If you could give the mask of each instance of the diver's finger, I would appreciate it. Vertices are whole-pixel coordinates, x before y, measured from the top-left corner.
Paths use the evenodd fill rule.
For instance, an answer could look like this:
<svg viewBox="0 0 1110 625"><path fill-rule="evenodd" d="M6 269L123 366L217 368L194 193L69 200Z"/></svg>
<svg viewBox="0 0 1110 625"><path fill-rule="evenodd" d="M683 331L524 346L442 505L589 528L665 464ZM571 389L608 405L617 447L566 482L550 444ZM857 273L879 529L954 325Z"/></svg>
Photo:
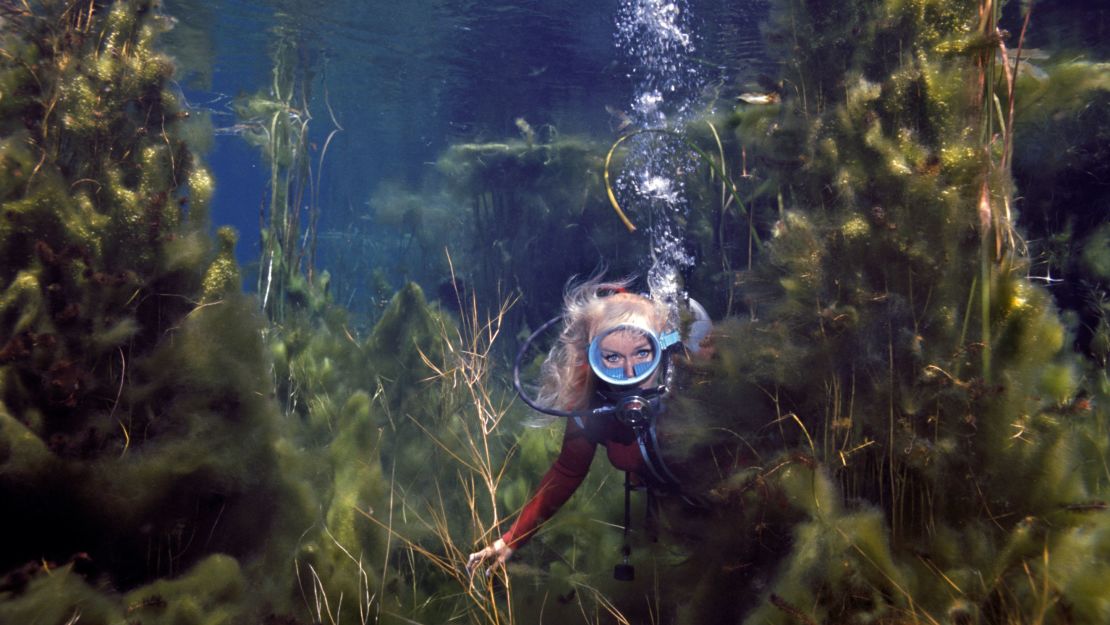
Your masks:
<svg viewBox="0 0 1110 625"><path fill-rule="evenodd" d="M506 565L507 555L502 554L487 568L485 573L487 578L492 578L499 568L503 571L507 570Z"/></svg>
<svg viewBox="0 0 1110 625"><path fill-rule="evenodd" d="M472 576L477 567L485 560L488 555L488 548L487 548L477 552L470 554L466 566L466 571Z"/></svg>

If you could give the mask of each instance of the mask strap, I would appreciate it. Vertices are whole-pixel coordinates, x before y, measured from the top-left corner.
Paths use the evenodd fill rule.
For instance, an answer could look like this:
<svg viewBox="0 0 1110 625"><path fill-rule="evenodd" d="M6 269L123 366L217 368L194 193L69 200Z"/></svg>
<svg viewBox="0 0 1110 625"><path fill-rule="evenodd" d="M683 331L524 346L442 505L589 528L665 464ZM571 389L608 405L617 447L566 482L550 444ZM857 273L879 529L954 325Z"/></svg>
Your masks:
<svg viewBox="0 0 1110 625"><path fill-rule="evenodd" d="M672 330L672 331L664 333L658 337L658 340L660 345L660 349L664 351L671 346L681 342L681 338L680 333L676 330Z"/></svg>

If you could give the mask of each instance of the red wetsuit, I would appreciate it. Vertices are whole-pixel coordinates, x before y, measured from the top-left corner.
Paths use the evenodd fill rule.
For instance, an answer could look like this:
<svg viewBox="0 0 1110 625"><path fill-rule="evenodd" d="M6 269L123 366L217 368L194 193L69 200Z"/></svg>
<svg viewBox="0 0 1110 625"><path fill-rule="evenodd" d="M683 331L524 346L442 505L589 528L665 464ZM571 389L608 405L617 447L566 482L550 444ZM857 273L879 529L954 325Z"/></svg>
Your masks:
<svg viewBox="0 0 1110 625"><path fill-rule="evenodd" d="M619 470L640 473L646 466L634 433L629 427L618 423L615 419L603 417L583 417L588 433L572 419L568 418L561 450L555 462L543 477L534 495L525 506L509 531L502 536L502 540L513 549L519 549L531 538L538 526L556 513L575 491L586 477L595 452L597 441L605 445L610 462Z"/></svg>

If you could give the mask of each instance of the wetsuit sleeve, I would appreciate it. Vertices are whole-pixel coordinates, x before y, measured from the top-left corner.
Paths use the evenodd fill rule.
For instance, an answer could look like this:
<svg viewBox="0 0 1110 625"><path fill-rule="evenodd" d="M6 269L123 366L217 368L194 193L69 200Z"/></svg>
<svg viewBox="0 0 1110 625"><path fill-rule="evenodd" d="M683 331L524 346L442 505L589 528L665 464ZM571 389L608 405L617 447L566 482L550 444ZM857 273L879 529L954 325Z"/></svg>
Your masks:
<svg viewBox="0 0 1110 625"><path fill-rule="evenodd" d="M533 496L525 506L509 531L502 536L505 543L515 550L523 546L541 524L555 514L574 492L586 477L595 452L596 445L589 440L584 430L577 426L572 419L568 419L561 450L555 462L542 478Z"/></svg>

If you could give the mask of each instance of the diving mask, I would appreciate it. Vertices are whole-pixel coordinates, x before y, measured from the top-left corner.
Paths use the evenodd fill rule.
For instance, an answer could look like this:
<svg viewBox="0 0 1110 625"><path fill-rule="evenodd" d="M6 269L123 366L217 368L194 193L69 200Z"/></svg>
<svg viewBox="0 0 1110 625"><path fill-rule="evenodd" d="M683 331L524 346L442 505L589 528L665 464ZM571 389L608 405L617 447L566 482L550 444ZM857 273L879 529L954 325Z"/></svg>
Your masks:
<svg viewBox="0 0 1110 625"><path fill-rule="evenodd" d="M594 337L588 349L588 359L591 369L600 380L611 385L622 387L636 385L650 378L658 369L663 360L664 350L681 341L678 331L665 332L659 337L652 330L633 324L626 323L612 327Z"/></svg>

